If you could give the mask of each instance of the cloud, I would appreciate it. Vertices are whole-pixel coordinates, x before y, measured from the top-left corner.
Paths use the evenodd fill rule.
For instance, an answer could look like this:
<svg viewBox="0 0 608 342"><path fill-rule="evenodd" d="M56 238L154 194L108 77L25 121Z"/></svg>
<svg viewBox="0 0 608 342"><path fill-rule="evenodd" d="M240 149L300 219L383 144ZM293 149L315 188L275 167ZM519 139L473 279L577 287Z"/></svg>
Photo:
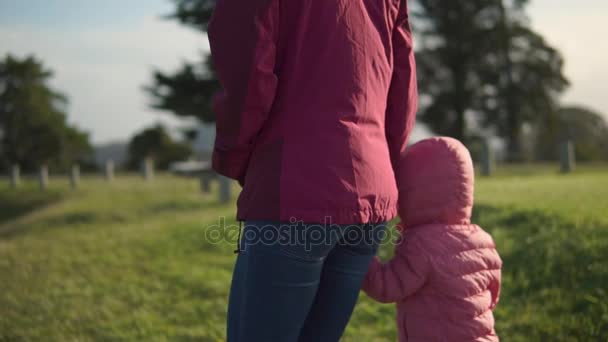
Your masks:
<svg viewBox="0 0 608 342"><path fill-rule="evenodd" d="M151 80L151 71L156 67L165 70L171 70L177 68L182 60L199 58L201 51L209 47L205 36L192 30L181 27L174 23L151 16L128 28L112 29L107 28L75 30L55 29L28 27L0 27L0 54L11 53L20 56L33 54L42 59L47 67L55 71L53 85L70 97L69 120L84 129L90 131L95 142L127 138L137 129L157 121L173 124L179 122L170 116L157 113L147 107L148 99L140 88Z"/></svg>

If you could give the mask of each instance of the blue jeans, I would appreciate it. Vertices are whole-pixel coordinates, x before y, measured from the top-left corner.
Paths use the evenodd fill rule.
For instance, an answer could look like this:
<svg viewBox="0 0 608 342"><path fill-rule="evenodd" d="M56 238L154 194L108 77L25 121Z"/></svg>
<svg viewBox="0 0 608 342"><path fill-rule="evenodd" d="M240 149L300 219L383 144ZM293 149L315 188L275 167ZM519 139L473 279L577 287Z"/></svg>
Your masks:
<svg viewBox="0 0 608 342"><path fill-rule="evenodd" d="M312 341L319 342L339 340L349 320L358 297L363 278L383 236L386 224L333 225L292 224L288 223L254 221L246 222L233 276L228 309L227 342L271 342Z"/></svg>

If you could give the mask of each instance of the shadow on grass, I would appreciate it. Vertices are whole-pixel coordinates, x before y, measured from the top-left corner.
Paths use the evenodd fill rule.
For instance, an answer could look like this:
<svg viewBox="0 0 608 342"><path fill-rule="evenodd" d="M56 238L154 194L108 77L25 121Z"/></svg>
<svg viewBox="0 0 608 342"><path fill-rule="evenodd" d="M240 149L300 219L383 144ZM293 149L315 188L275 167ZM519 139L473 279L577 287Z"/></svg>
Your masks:
<svg viewBox="0 0 608 342"><path fill-rule="evenodd" d="M503 290L496 317L499 333L511 340L552 340L556 341L576 339L595 340L608 337L608 292L604 289L608 281L608 267L604 266L608 255L608 225L592 221L568 221L565 217L537 210L527 210L477 205L473 220L493 235L504 263L503 270Z"/></svg>
<svg viewBox="0 0 608 342"><path fill-rule="evenodd" d="M226 208L227 204L221 203L217 200L211 200L204 198L199 199L201 200L195 201L190 200L188 201L169 201L152 205L146 208L143 213L146 214L159 214L171 212L175 213L182 212L186 212L196 210L210 210Z"/></svg>
<svg viewBox="0 0 608 342"><path fill-rule="evenodd" d="M10 221L35 211L61 198L58 193L42 192L30 192L19 194L6 193L0 192L0 239L10 239L42 229L71 229L90 225L126 223L132 221L153 217L164 217L168 215L178 215L195 212L210 212L226 208L226 204L222 204L215 200L201 198L200 200L176 199L147 204L136 210L118 205L111 207L98 209L94 208L65 212L47 217L35 225L11 225ZM223 215L219 215L212 220L218 222ZM231 221L232 217L227 220Z"/></svg>
<svg viewBox="0 0 608 342"><path fill-rule="evenodd" d="M97 225L101 223L111 224L118 223L123 223L129 220L119 212L113 213L100 213L89 211L76 211L74 212L70 212L60 215L52 216L46 219L42 222L36 225L7 225L0 229L0 240L3 239L9 240L20 236L47 228L58 229L70 229L76 227L81 227L89 225Z"/></svg>
<svg viewBox="0 0 608 342"><path fill-rule="evenodd" d="M47 191L40 191L12 190L10 191L0 191L0 225L2 224L26 215L34 211L60 200L62 196L59 192Z"/></svg>

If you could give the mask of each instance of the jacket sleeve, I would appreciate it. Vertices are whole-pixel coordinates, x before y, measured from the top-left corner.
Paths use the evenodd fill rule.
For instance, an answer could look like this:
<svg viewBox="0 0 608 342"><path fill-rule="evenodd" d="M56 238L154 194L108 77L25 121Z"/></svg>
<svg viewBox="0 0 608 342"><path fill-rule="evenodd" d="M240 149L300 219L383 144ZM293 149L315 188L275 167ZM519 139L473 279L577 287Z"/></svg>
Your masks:
<svg viewBox="0 0 608 342"><path fill-rule="evenodd" d="M411 29L409 20L407 0L402 0L399 10L392 37L394 69L388 96L386 118L386 133L393 169L398 175L400 157L406 149L411 131L415 123L415 119L418 106L418 94L416 72L416 67Z"/></svg>
<svg viewBox="0 0 608 342"><path fill-rule="evenodd" d="M427 257L414 251L410 254L397 254L389 262L382 264L377 256L373 260L369 268L363 284L363 290L372 298L383 303L390 303L402 300L416 292L425 284L429 267Z"/></svg>
<svg viewBox="0 0 608 342"><path fill-rule="evenodd" d="M502 261L496 252L497 264L501 267L492 271L492 278L489 285L489 289L491 293L491 309L494 310L498 303L500 299L501 287L501 275Z"/></svg>
<svg viewBox="0 0 608 342"><path fill-rule="evenodd" d="M208 34L214 67L224 91L214 97L213 106L216 113L216 128L217 132L213 154L213 168L219 173L228 177L243 181L256 138L260 132L268 116L275 97L278 80L275 70L277 48L279 17L278 0L217 0L216 7L209 25Z"/></svg>
<svg viewBox="0 0 608 342"><path fill-rule="evenodd" d="M500 269L498 272L497 270L497 275L492 281L489 287L491 294L492 299L491 306L491 310L495 309L500 299L501 285L501 274Z"/></svg>

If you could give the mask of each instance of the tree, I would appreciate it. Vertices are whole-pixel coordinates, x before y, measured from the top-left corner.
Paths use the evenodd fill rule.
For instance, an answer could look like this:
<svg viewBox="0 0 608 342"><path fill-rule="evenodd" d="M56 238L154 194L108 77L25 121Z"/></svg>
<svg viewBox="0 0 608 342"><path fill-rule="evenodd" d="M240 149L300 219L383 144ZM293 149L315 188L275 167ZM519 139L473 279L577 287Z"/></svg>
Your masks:
<svg viewBox="0 0 608 342"><path fill-rule="evenodd" d="M129 159L127 165L131 169L137 170L141 165L144 159L148 158L152 158L159 169L167 169L172 162L181 161L189 158L192 154L192 150L189 145L173 141L173 140L162 125L158 125L144 130L133 137L130 142L128 148Z"/></svg>
<svg viewBox="0 0 608 342"><path fill-rule="evenodd" d="M466 142L475 132L471 126L484 128L507 140L510 159L517 160L521 151L519 143L522 125L539 121L541 113L554 116L556 97L568 84L562 73L563 60L558 51L548 45L541 36L531 30L524 11L527 0L514 0L505 5L502 0L475 0L463 2L444 0L415 0L412 12L414 28L419 35L417 57L422 101L421 117L436 133L452 136Z"/></svg>
<svg viewBox="0 0 608 342"><path fill-rule="evenodd" d="M167 75L160 71L155 71L153 76L155 84L144 89L151 95L153 99L152 106L157 109L170 111L179 116L196 118L203 122L211 122L216 121L211 106L211 99L213 95L219 87L219 83L217 82L209 64L205 67L199 67L190 63L186 63L178 72L172 75Z"/></svg>
<svg viewBox="0 0 608 342"><path fill-rule="evenodd" d="M64 111L67 107L67 97L51 88L48 83L52 76L52 72L44 67L41 61L32 56L20 60L8 54L0 63L0 132L0 167L6 167L12 164L18 164L26 171L34 169L43 164L53 167L65 169L72 163L89 157L92 151L87 134L67 124Z"/></svg>
<svg viewBox="0 0 608 342"><path fill-rule="evenodd" d="M505 139L509 147L510 160L517 160L521 152L520 140L522 126L555 119L556 97L568 84L562 72L563 61L559 52L547 44L541 36L531 29L524 10L528 0L479 0L463 1L441 0L412 0L411 8L414 31L417 36L417 54L421 99L421 119L436 133L455 137L466 142L488 131ZM171 75L156 70L154 77L155 83L147 88L153 99L155 108L171 111L180 116L195 117L207 122L215 120L210 105L212 96L218 88L210 59L207 54L202 61L194 63L188 62L176 73ZM174 0L177 9L170 17L205 34L216 0Z"/></svg>
<svg viewBox="0 0 608 342"><path fill-rule="evenodd" d="M558 157L558 149L559 143L566 141L570 141L574 143L576 159L582 161L591 161L608 160L608 124L602 115L590 109L579 106L567 106L559 109L556 113L557 122L553 129L548 129L545 127L538 127L539 133L537 140L537 153L539 159L548 160L556 160Z"/></svg>
<svg viewBox="0 0 608 342"><path fill-rule="evenodd" d="M211 100L214 93L220 88L214 74L209 54L203 56L202 61L193 63L188 61L175 74L169 74L156 70L153 76L154 81L152 85L146 87L145 90L152 96L152 106L157 109L170 111L179 116L196 118L204 122L215 122L215 117L211 107ZM208 24L215 4L215 0L172 0L176 5L176 11L167 18L178 20L183 24L206 34Z"/></svg>

